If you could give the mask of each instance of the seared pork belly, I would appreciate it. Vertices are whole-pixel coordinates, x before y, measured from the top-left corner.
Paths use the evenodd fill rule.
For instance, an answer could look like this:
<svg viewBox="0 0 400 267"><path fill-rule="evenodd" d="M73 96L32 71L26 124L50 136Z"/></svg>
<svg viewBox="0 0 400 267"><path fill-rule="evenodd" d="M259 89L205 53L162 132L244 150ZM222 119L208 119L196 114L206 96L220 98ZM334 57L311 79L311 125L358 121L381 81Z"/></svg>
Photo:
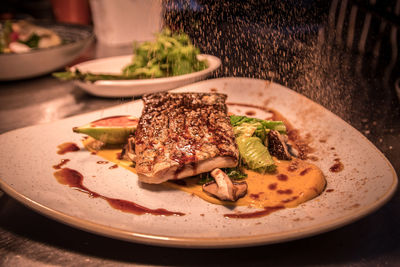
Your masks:
<svg viewBox="0 0 400 267"><path fill-rule="evenodd" d="M136 168L140 181L147 183L161 183L171 179L179 179L211 171L217 168L235 167L238 163L238 157L239 153L235 141L232 127L228 116L225 102L227 95L215 93L157 93L143 96L144 107L135 135Z"/></svg>

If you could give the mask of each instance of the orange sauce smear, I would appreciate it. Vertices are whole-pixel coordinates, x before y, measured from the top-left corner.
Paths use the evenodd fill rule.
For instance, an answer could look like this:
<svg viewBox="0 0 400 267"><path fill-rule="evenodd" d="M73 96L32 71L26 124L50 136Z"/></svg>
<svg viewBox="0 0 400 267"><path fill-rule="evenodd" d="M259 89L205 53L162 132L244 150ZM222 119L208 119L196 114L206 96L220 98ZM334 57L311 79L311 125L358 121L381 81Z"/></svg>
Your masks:
<svg viewBox="0 0 400 267"><path fill-rule="evenodd" d="M182 180L182 183L166 182L163 185L184 191L197 196L211 203L215 204L231 206L245 206L257 208L274 207L294 207L311 199L319 195L324 189L326 185L326 181L321 170L315 165L299 159L294 159L290 161L283 161L275 159L277 169L274 173L262 174L249 170L244 171L249 175L245 180L248 185L248 191L246 196L234 202L221 201L209 195L202 190L202 186L197 183L197 178L186 178ZM110 148L93 151L90 147L90 143L94 139L88 138L82 142L88 150L94 152L99 156L107 160L115 163L135 173L137 172L130 161L117 159L122 148Z"/></svg>

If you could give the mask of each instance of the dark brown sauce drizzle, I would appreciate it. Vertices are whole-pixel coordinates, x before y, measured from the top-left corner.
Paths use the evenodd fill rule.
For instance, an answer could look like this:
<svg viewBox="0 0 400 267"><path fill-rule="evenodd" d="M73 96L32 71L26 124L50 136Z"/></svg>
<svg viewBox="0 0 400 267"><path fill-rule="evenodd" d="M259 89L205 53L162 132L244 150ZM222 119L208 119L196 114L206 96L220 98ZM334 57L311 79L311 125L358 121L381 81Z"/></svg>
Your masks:
<svg viewBox="0 0 400 267"><path fill-rule="evenodd" d="M260 192L256 194L254 193L249 195L250 197L251 198L255 200L257 200L261 197L259 196L265 192Z"/></svg>
<svg viewBox="0 0 400 267"><path fill-rule="evenodd" d="M279 174L276 176L278 180L283 181L287 181L288 180L288 176L284 174Z"/></svg>
<svg viewBox="0 0 400 267"><path fill-rule="evenodd" d="M271 183L273 184L269 184L268 188L271 190L276 190L277 186L277 183Z"/></svg>
<svg viewBox="0 0 400 267"><path fill-rule="evenodd" d="M110 162L106 161L97 161L97 164L107 164Z"/></svg>
<svg viewBox="0 0 400 267"><path fill-rule="evenodd" d="M335 190L333 189L327 189L326 192L329 192L327 193L332 192Z"/></svg>
<svg viewBox="0 0 400 267"><path fill-rule="evenodd" d="M125 212L132 213L138 215L147 214L169 216L173 215L182 216L186 214L179 212L174 212L166 210L161 208L157 209L152 209L142 206L130 201L120 199L110 198L99 194L89 189L83 185L84 176L77 171L69 168L62 168L54 173L55 178L57 179L60 184L66 185L87 194L91 197L95 198L99 197L107 201L109 205L118 210Z"/></svg>
<svg viewBox="0 0 400 267"><path fill-rule="evenodd" d="M116 164L113 165L108 168L110 169L114 169L118 168L118 165Z"/></svg>
<svg viewBox="0 0 400 267"><path fill-rule="evenodd" d="M255 111L249 110L251 111L247 111L244 113L248 116L253 116L257 113Z"/></svg>
<svg viewBox="0 0 400 267"><path fill-rule="evenodd" d="M308 173L311 169L312 168L307 168L303 170L300 172L300 175L303 176Z"/></svg>
<svg viewBox="0 0 400 267"><path fill-rule="evenodd" d="M336 162L331 166L329 170L332 172L339 172L343 170L344 169L344 165L340 162L340 159L336 158L334 161Z"/></svg>
<svg viewBox="0 0 400 267"><path fill-rule="evenodd" d="M64 154L68 152L80 151L78 150L80 150L78 146L74 143L70 142L67 142L57 146L59 150L58 149L57 154L63 155Z"/></svg>
<svg viewBox="0 0 400 267"><path fill-rule="evenodd" d="M178 176L185 168L190 166L196 173L197 166L196 159L196 150L194 150L198 147L195 145L191 145L185 148L185 150L186 154L182 155L172 155L172 160L176 161L179 165L177 169L175 170L174 175L174 179L178 179Z"/></svg>
<svg viewBox="0 0 400 267"><path fill-rule="evenodd" d="M247 219L263 217L268 215L272 213L281 209L284 209L284 206L275 206L273 207L264 207L264 209L260 211L253 212L247 213L238 213L228 214L224 214L224 217L228 218L239 219Z"/></svg>
<svg viewBox="0 0 400 267"><path fill-rule="evenodd" d="M60 163L52 166L54 167L52 168L57 169L62 169L60 168L71 160L67 159L62 159Z"/></svg>
<svg viewBox="0 0 400 267"><path fill-rule="evenodd" d="M299 197L298 196L294 196L288 199L283 200L280 202L284 203L287 203L295 200Z"/></svg>
<svg viewBox="0 0 400 267"><path fill-rule="evenodd" d="M291 194L294 192L290 189L285 189L287 190L277 190L277 193L280 194Z"/></svg>

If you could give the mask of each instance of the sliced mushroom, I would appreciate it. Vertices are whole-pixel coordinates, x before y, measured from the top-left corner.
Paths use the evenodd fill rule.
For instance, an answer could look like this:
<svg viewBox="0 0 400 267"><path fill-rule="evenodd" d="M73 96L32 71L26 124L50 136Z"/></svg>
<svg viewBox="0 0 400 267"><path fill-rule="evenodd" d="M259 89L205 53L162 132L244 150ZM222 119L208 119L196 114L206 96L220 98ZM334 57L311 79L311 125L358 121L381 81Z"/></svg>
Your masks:
<svg viewBox="0 0 400 267"><path fill-rule="evenodd" d="M121 157L126 160L129 160L133 162L136 162L135 145L135 139L134 135L131 135L128 139L127 143L124 147L121 153Z"/></svg>
<svg viewBox="0 0 400 267"><path fill-rule="evenodd" d="M246 195L247 191L247 182L242 182L238 183L236 182L232 182L230 178L222 170L217 168L212 171L211 174L214 177L215 181L210 182L203 185L203 191L209 194L214 197L224 201L235 201L242 197Z"/></svg>
<svg viewBox="0 0 400 267"><path fill-rule="evenodd" d="M299 157L299 152L292 143L288 142L287 144L288 152L289 152L291 156L295 157Z"/></svg>
<svg viewBox="0 0 400 267"><path fill-rule="evenodd" d="M281 160L290 160L291 156L288 150L288 148L286 144L285 139L279 132L275 130L271 130L268 134L268 149L271 155L276 157Z"/></svg>

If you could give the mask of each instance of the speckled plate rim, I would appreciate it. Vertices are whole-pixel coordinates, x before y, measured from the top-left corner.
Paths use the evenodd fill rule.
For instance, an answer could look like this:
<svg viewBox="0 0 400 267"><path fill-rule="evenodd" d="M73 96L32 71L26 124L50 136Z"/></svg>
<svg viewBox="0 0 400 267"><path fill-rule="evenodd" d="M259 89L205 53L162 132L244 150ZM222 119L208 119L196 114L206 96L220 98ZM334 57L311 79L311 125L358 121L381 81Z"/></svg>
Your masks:
<svg viewBox="0 0 400 267"><path fill-rule="evenodd" d="M184 237L180 238L164 235L154 235L122 230L114 227L109 227L71 216L65 214L49 208L34 201L20 194L11 187L4 183L0 180L1 189L9 195L26 206L48 217L56 220L60 222L88 232L112 238L115 238L126 241L159 246L185 248L230 248L274 244L299 239L316 235L330 231L358 220L375 211L385 204L393 195L396 191L397 185L397 181L396 174L392 168L394 179L389 191L372 205L367 206L350 216L344 216L328 223L324 223L311 227L300 228L295 230L284 232L254 236L249 236L229 238L197 238ZM387 161L388 167L392 165Z"/></svg>
<svg viewBox="0 0 400 267"><path fill-rule="evenodd" d="M270 234L262 234L254 236L229 237L215 238L187 237L177 237L165 235L160 235L146 234L138 232L127 231L71 216L47 207L21 194L0 179L0 188L9 195L26 206L48 217L56 220L62 223L93 233L130 242L135 242L152 245L171 247L190 248L222 248L241 247L272 244L309 237L329 231L351 223L362 218L375 211L389 201L396 191L398 183L397 175L391 164L381 152L366 138L354 128L342 120L346 124L350 127L382 158L391 172L392 176L392 182L387 191L372 203L359 209L350 216L345 216L339 217L326 223L322 223L308 227L303 227L288 231ZM245 78L219 78L227 81L231 79L254 80ZM325 111L341 120L341 119L326 109L318 105ZM210 80L197 83L211 82Z"/></svg>

